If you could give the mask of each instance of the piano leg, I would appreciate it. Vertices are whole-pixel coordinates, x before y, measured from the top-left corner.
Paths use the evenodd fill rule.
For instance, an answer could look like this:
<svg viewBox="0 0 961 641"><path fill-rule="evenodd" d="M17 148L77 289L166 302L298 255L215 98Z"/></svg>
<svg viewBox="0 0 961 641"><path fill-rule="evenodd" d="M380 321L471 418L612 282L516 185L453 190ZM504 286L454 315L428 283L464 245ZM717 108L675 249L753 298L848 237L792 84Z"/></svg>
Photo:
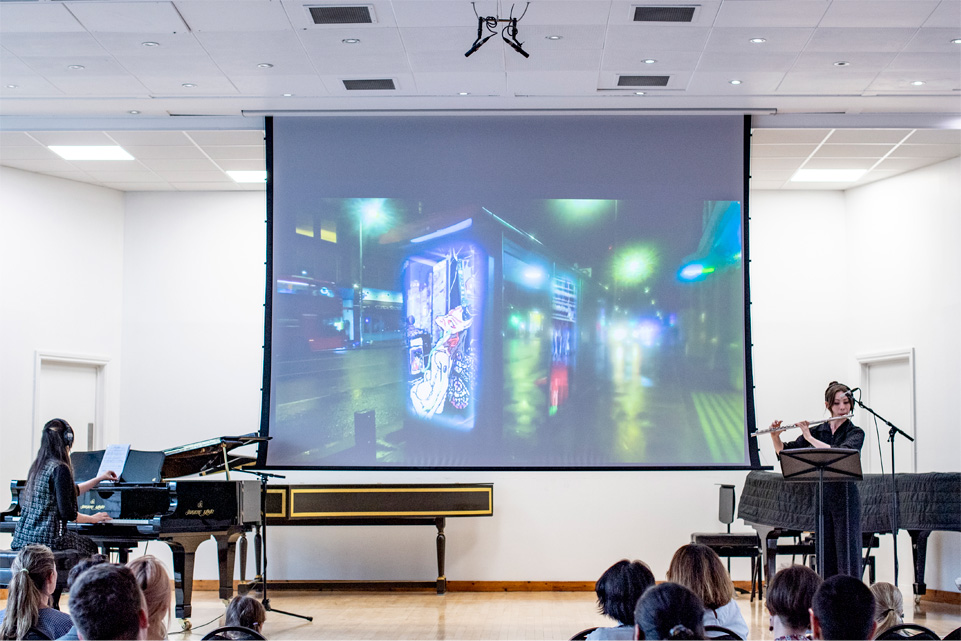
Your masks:
<svg viewBox="0 0 961 641"><path fill-rule="evenodd" d="M240 582L245 582L246 567L247 559L247 539L246 534L244 531L240 537L238 545L240 557L239 578Z"/></svg>
<svg viewBox="0 0 961 641"><path fill-rule="evenodd" d="M438 532L436 540L437 553L438 575L436 586L437 594L446 594L445 559L446 539L444 531L446 520L443 516L435 519L436 528Z"/></svg>
<svg viewBox="0 0 961 641"><path fill-rule="evenodd" d="M912 543L912 553L914 564L914 575L915 581L913 587L916 604L920 602L920 597L926 594L925 572L926 560L926 552L927 540L931 533L929 530L908 530Z"/></svg>
<svg viewBox="0 0 961 641"><path fill-rule="evenodd" d="M175 617L186 620L192 615L191 605L194 564L194 558L197 547L202 543L210 538L209 534L193 536L186 536L180 535L173 539L166 539L165 541L171 550L173 558L173 569L175 589Z"/></svg>
<svg viewBox="0 0 961 641"><path fill-rule="evenodd" d="M218 548L219 592L219 598L223 600L228 601L233 598L233 585L232 585L235 560L236 540L241 536L241 532L223 535L215 535Z"/></svg>

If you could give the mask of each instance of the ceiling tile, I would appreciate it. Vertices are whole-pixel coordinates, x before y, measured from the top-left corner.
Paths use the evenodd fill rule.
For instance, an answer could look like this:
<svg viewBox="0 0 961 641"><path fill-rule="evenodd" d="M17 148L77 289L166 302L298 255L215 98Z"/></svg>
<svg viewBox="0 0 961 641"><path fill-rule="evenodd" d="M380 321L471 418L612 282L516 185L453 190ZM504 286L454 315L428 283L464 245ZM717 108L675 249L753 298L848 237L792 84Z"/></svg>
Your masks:
<svg viewBox="0 0 961 641"><path fill-rule="evenodd" d="M832 2L818 26L825 27L920 27L931 15L938 4L938 0L846 0L838 2Z"/></svg>
<svg viewBox="0 0 961 641"><path fill-rule="evenodd" d="M0 33L6 34L13 33L50 33L81 32L85 29L67 9L65 3L13 2L0 2Z"/></svg>
<svg viewBox="0 0 961 641"><path fill-rule="evenodd" d="M869 158L878 159L884 156L891 151L892 146L887 144L874 145L864 144L828 144L823 145L818 149L813 158Z"/></svg>
<svg viewBox="0 0 961 641"><path fill-rule="evenodd" d="M597 92L598 74L590 71L571 72L541 71L537 72L513 71L507 75L508 90L510 94L522 96L537 95L592 95Z"/></svg>
<svg viewBox="0 0 961 641"><path fill-rule="evenodd" d="M0 131L0 151L5 152L10 148L19 147L40 147L38 141L32 137L27 132L11 131Z"/></svg>
<svg viewBox="0 0 961 641"><path fill-rule="evenodd" d="M789 0L769 0L765 2L754 0L727 0L721 5L715 21L715 27L816 27L830 4L827 0L811 0L807 1Z"/></svg>
<svg viewBox="0 0 961 641"><path fill-rule="evenodd" d="M57 160L62 158L46 147L33 142L32 146L4 146L0 155L0 162L6 162L12 160Z"/></svg>
<svg viewBox="0 0 961 641"><path fill-rule="evenodd" d="M874 52L899 52L915 34L916 30L912 28L832 28L822 27L816 29L804 51L825 52L849 52L853 51Z"/></svg>
<svg viewBox="0 0 961 641"><path fill-rule="evenodd" d="M601 69L609 71L613 70L636 69L639 75L660 75L667 72L680 71L692 72L702 56L699 52L679 52L675 51L658 53L655 63L645 65L644 60L649 58L632 51L620 49L604 51Z"/></svg>
<svg viewBox="0 0 961 641"><path fill-rule="evenodd" d="M214 183L233 182L224 172L219 170L209 171L172 171L168 170L161 173L162 178L167 181L174 184L183 183Z"/></svg>
<svg viewBox="0 0 961 641"><path fill-rule="evenodd" d="M812 154L818 146L814 144L781 144L779 145L761 145L752 149L752 156L759 158L806 158Z"/></svg>
<svg viewBox="0 0 961 641"><path fill-rule="evenodd" d="M221 159L217 161L216 166L223 171L264 171L266 167L264 160Z"/></svg>
<svg viewBox="0 0 961 641"><path fill-rule="evenodd" d="M251 72L265 71L256 66L261 63L273 64L274 68L266 70L280 74L294 75L314 72L301 41L291 32L255 32L245 33L243 38L238 38L236 33L217 32L200 34L198 39L209 56L228 75L244 70Z"/></svg>
<svg viewBox="0 0 961 641"><path fill-rule="evenodd" d="M81 71L80 74L62 75L52 75L48 76L49 81L63 92L73 96L101 96L146 97L149 90L132 75L84 75Z"/></svg>
<svg viewBox="0 0 961 641"><path fill-rule="evenodd" d="M780 28L769 27L765 28L716 28L712 30L705 48L706 52L743 52L759 55L767 55L780 52L796 52L802 49L815 30L811 28ZM764 37L767 42L761 43L751 43L750 39Z"/></svg>
<svg viewBox="0 0 961 641"><path fill-rule="evenodd" d="M86 173L96 180L111 183L135 182L142 183L152 183L165 182L165 180L153 172L144 170L141 167L141 170L124 172L120 171L98 170L88 170Z"/></svg>
<svg viewBox="0 0 961 641"><path fill-rule="evenodd" d="M84 32L55 33L47 32L45 33L4 33L2 40L3 48L19 56L31 56L48 57L53 52L58 52L62 55L93 57L101 57L106 56L107 52L91 34ZM0 1L0 8L6 4Z"/></svg>
<svg viewBox="0 0 961 641"><path fill-rule="evenodd" d="M212 160L229 159L261 159L265 158L265 153L263 145L257 146L252 145L246 146L230 146L204 145L203 150Z"/></svg>
<svg viewBox="0 0 961 641"><path fill-rule="evenodd" d="M805 158L758 158L756 159L752 157L752 172L755 168L761 170L796 170L805 162Z"/></svg>
<svg viewBox="0 0 961 641"><path fill-rule="evenodd" d="M207 157L197 146L190 146L130 146L125 148L129 153L139 160L163 158L176 159L202 159Z"/></svg>
<svg viewBox="0 0 961 641"><path fill-rule="evenodd" d="M191 142L182 131L110 131L105 134L119 144L126 147L147 146L170 146L187 145Z"/></svg>
<svg viewBox="0 0 961 641"><path fill-rule="evenodd" d="M729 52L717 52L702 57L697 71L717 72L721 71L734 72L783 72L790 69L796 57L796 53L751 53Z"/></svg>
<svg viewBox="0 0 961 641"><path fill-rule="evenodd" d="M828 74L813 72L799 72L791 71L785 75L784 79L778 89L778 93L796 94L852 93L859 94L866 90L876 76L874 74L856 73Z"/></svg>
<svg viewBox="0 0 961 641"><path fill-rule="evenodd" d="M229 79L241 94L249 96L264 96L281 97L285 94L303 97L307 96L314 97L330 95L322 80L315 75L284 75L271 73L258 75L230 75Z"/></svg>
<svg viewBox="0 0 961 641"><path fill-rule="evenodd" d="M940 162L940 158L895 157L891 156L885 159L880 162L877 167L878 170L908 171Z"/></svg>
<svg viewBox="0 0 961 641"><path fill-rule="evenodd" d="M896 56L887 68L888 71L913 71L918 72L939 71L953 72L961 83L961 46L958 51L953 53L901 53Z"/></svg>
<svg viewBox="0 0 961 641"><path fill-rule="evenodd" d="M825 158L816 156L809 159L804 165L804 169L850 169L869 170L877 162L877 158Z"/></svg>
<svg viewBox="0 0 961 641"><path fill-rule="evenodd" d="M508 71L558 71L567 70L573 72L596 70L600 68L602 51L584 50L548 52L526 59L509 48L505 51L506 59L506 67ZM642 68L648 66L641 64Z"/></svg>
<svg viewBox="0 0 961 641"><path fill-rule="evenodd" d="M97 33L96 38L100 45L111 54L118 57L152 58L159 60L174 60L188 56L198 56L207 57L204 49L193 34L185 32L177 33L137 32L133 33ZM157 43L156 46L144 46L145 42Z"/></svg>
<svg viewBox="0 0 961 641"><path fill-rule="evenodd" d="M961 149L958 145L950 144L927 144L923 145L911 144L902 144L892 151L890 157L895 158L950 158L961 154Z"/></svg>
<svg viewBox="0 0 961 641"><path fill-rule="evenodd" d="M951 41L961 37L961 26L945 28L923 28L918 30L904 48L904 52L925 52L950 53L961 56L961 45L955 44ZM961 3L957 3L960 7Z"/></svg>
<svg viewBox="0 0 961 641"><path fill-rule="evenodd" d="M171 182L172 187L178 191L230 191L237 190L237 184L229 179L225 181L209 182Z"/></svg>
<svg viewBox="0 0 961 641"><path fill-rule="evenodd" d="M289 30L291 25L283 6L276 2L237 0L206 0L202 2L179 2L176 7L193 33L216 32L256 32Z"/></svg>
<svg viewBox="0 0 961 641"><path fill-rule="evenodd" d="M76 145L94 146L101 145L115 145L114 141L102 131L53 131L49 132L32 132L31 136L43 145L61 145L65 146Z"/></svg>
<svg viewBox="0 0 961 641"><path fill-rule="evenodd" d="M119 191L128 192L170 191L174 191L174 187L165 181L159 182L121 182L117 183L111 182L107 182L101 183L105 187Z"/></svg>
<svg viewBox="0 0 961 641"><path fill-rule="evenodd" d="M905 129L835 129L826 142L830 144L848 144L852 143L869 144L897 144L906 138L912 131Z"/></svg>
<svg viewBox="0 0 961 641"><path fill-rule="evenodd" d="M686 88L687 94L738 96L756 96L760 94L774 94L785 76L783 72L748 72L744 71L736 72L707 72L699 71L694 73ZM758 107L771 106L764 104L764 98L756 98L760 103ZM742 83L738 85L731 85L730 80L738 80Z"/></svg>
<svg viewBox="0 0 961 641"><path fill-rule="evenodd" d="M239 95L239 91L227 78L220 76L204 76L184 75L177 77L172 77L168 75L156 76L144 74L139 77L151 93L164 96L195 97L202 97L232 95ZM185 83L196 85L192 87L183 87Z"/></svg>
<svg viewBox="0 0 961 641"><path fill-rule="evenodd" d="M251 158L264 158L263 151L265 132L262 130L224 130L220 131L189 131L185 135L197 145L203 148L210 146L242 146L259 148L261 151L246 157Z"/></svg>
<svg viewBox="0 0 961 641"><path fill-rule="evenodd" d="M469 74L455 72L449 73L440 73L427 72L415 74L417 93L423 95L444 95L451 96L465 91L473 95L491 95L498 96L507 94L507 78L503 72L486 73L476 72Z"/></svg>
<svg viewBox="0 0 961 641"><path fill-rule="evenodd" d="M772 129L756 128L752 130L752 146L767 144L813 143L821 143L831 130L827 129Z"/></svg>
<svg viewBox="0 0 961 641"><path fill-rule="evenodd" d="M961 22L961 3L954 0L943 0L935 9L924 23L923 27L945 27L957 30Z"/></svg>
<svg viewBox="0 0 961 641"><path fill-rule="evenodd" d="M870 91L883 92L888 91L920 96L935 92L955 92L961 90L961 80L956 73L934 70L912 71L886 71L879 74L869 86ZM916 81L921 81L926 84L919 86L912 85ZM952 97L957 99L958 94L954 93Z"/></svg>
<svg viewBox="0 0 961 641"><path fill-rule="evenodd" d="M0 159L2 165L39 173L56 172L76 172L77 168L67 161L60 159L6 159L5 157Z"/></svg>
<svg viewBox="0 0 961 641"><path fill-rule="evenodd" d="M875 73L884 69L897 55L893 52L885 53L849 52L837 53L803 51L797 58L791 70L793 72L813 72L828 73L840 76L846 73ZM835 62L843 61L850 64L842 67L835 66Z"/></svg>
<svg viewBox="0 0 961 641"><path fill-rule="evenodd" d="M157 173L172 171L219 171L224 168L205 158L188 160L182 159L141 159L141 163L147 168ZM262 160L260 169L264 169Z"/></svg>
<svg viewBox="0 0 961 641"><path fill-rule="evenodd" d="M711 30L705 27L663 28L647 26L619 26L613 25L609 26L605 49L626 49L638 51L702 51L707 43Z"/></svg>
<svg viewBox="0 0 961 641"><path fill-rule="evenodd" d="M135 33L183 33L189 30L172 2L162 2L140 1L134 2L113 1L109 2L71 2L68 7L80 23L89 31L95 33L101 32L116 33L120 32Z"/></svg>
<svg viewBox="0 0 961 641"><path fill-rule="evenodd" d="M957 129L918 129L913 132L906 142L913 144L952 144L961 146L961 130Z"/></svg>
<svg viewBox="0 0 961 641"><path fill-rule="evenodd" d="M504 55L498 44L494 44L489 48L483 48L468 58L464 56L462 52L438 51L425 51L409 52L408 59L411 69L416 74L433 72L448 73L460 73L465 79L477 73L504 73Z"/></svg>

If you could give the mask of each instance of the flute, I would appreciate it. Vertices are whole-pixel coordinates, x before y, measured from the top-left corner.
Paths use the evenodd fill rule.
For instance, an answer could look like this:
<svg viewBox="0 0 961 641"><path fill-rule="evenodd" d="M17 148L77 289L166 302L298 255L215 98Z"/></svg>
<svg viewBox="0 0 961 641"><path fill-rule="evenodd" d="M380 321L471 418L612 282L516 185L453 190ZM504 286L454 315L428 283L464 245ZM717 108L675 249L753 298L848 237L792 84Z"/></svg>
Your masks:
<svg viewBox="0 0 961 641"><path fill-rule="evenodd" d="M784 425L774 428L768 428L756 431L750 434L752 436L777 432L799 427L797 424L792 424L788 425ZM841 420L853 418L853 413L847 415L827 418L809 422L809 427L813 427L825 423L836 420Z"/></svg>

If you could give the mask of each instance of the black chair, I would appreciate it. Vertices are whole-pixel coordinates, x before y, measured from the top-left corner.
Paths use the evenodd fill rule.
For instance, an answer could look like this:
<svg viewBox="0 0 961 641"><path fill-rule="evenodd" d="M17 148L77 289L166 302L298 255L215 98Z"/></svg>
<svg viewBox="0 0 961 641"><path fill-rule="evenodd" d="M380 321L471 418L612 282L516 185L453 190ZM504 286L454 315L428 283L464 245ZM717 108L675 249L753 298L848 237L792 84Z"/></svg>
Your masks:
<svg viewBox="0 0 961 641"><path fill-rule="evenodd" d="M893 626L874 638L877 640L886 640L911 639L940 641L940 637L935 632L924 626L912 623L906 623Z"/></svg>
<svg viewBox="0 0 961 641"><path fill-rule="evenodd" d="M599 626L595 626L580 631L570 638L570 641L582 641L586 639L589 634L596 630Z"/></svg>
<svg viewBox="0 0 961 641"><path fill-rule="evenodd" d="M727 526L727 532L713 533L696 532L691 534L691 542L704 545L711 548L719 557L725 558L738 557L751 559L751 601L753 602L756 591L759 599L763 597L760 577L763 564L761 557L761 544L757 533L731 533L730 526L734 519L735 495L733 485L721 485L719 493L719 520ZM730 571L730 560L727 567Z"/></svg>
<svg viewBox="0 0 961 641"><path fill-rule="evenodd" d="M729 640L734 641L744 641L738 634L731 630L722 626L714 625L707 625L704 627L706 639Z"/></svg>
<svg viewBox="0 0 961 641"><path fill-rule="evenodd" d="M202 641L215 640L219 641L223 640L234 639L263 640L267 639L262 634L252 629L242 626L222 626L210 632L202 638ZM237 636L228 636L227 633L235 633Z"/></svg>
<svg viewBox="0 0 961 641"><path fill-rule="evenodd" d="M943 638L946 641L961 641L961 626L947 633Z"/></svg>

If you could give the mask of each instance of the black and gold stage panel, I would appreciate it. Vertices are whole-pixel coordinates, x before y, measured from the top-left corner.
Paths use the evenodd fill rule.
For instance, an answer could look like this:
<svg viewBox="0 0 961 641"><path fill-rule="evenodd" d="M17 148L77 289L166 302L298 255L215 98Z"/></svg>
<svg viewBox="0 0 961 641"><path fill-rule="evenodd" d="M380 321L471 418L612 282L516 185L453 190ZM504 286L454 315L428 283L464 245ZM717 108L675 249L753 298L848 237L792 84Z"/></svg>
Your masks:
<svg viewBox="0 0 961 641"><path fill-rule="evenodd" d="M268 485L266 493L266 522L268 526L313 526L430 525L436 527L437 569L437 582L413 581L306 581L270 583L270 588L313 589L341 589L409 587L436 587L438 595L446 592L447 580L445 573L445 527L447 518L493 516L493 483L475 484L387 484L365 485ZM241 583L240 590L243 594L257 583Z"/></svg>

